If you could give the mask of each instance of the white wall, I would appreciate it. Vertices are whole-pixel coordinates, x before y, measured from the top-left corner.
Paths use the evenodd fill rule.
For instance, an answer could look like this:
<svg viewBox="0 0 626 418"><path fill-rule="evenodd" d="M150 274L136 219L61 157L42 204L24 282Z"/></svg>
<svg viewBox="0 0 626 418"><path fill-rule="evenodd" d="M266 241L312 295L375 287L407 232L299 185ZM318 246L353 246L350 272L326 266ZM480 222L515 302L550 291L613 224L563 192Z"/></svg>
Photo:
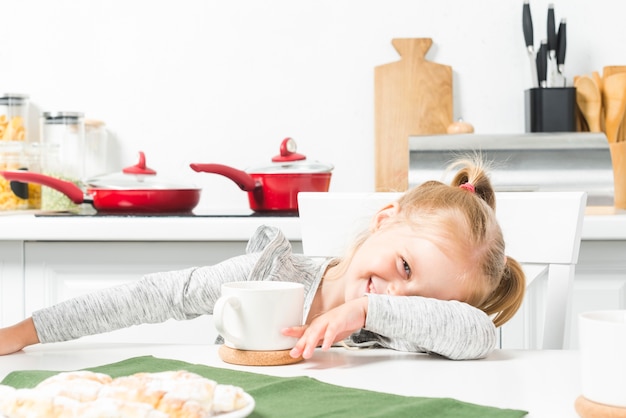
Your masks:
<svg viewBox="0 0 626 418"><path fill-rule="evenodd" d="M75 110L107 122L118 150L112 161L112 171L134 162L138 150L146 151L149 164L165 175L182 175L204 188L200 208L248 208L246 195L229 180L216 175L191 173L188 162L220 162L240 168L267 162L277 151L281 138L292 135L298 142L300 151L312 158L335 163L331 191L368 191L374 188L373 145L373 67L399 59L390 42L395 37L432 37L434 44L427 58L453 67L455 116L471 122L479 133L518 133L524 130L523 92L529 85L528 65L521 28L522 1L504 0L306 0L2 0L3 23L0 27L0 90L31 95L31 132L35 133L40 110ZM531 0L537 45L544 36L547 4L554 1L557 19L568 18L567 76L590 72L606 65L626 64L625 2L618 0Z"/></svg>

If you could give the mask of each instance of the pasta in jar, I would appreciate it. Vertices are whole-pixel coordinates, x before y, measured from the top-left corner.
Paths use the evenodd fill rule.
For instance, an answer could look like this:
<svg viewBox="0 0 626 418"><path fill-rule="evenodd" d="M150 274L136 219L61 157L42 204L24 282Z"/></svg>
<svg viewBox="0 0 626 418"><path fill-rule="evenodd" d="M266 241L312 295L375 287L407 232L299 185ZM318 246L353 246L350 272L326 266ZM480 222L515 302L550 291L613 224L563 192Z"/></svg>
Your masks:
<svg viewBox="0 0 626 418"><path fill-rule="evenodd" d="M6 93L0 95L0 141L26 141L26 122L28 106L28 96L21 94L12 94Z"/></svg>
<svg viewBox="0 0 626 418"><path fill-rule="evenodd" d="M0 211L6 211L30 209L39 209L41 201L41 186L37 184L10 182L0 175ZM38 160L36 153L27 152L25 144L0 144L0 170L18 170L29 169L37 166Z"/></svg>

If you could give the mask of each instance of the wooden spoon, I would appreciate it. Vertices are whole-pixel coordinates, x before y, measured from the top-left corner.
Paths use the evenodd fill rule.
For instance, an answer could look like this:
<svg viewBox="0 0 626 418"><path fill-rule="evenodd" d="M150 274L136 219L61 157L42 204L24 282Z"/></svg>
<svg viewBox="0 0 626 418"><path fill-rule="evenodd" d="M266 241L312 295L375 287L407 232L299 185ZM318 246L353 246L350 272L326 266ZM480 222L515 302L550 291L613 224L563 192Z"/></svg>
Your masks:
<svg viewBox="0 0 626 418"><path fill-rule="evenodd" d="M575 106L576 124L576 132L588 132L589 130L587 123L584 116L581 111L579 106ZM572 79L573 86L577 86L579 76L578 75L574 75Z"/></svg>
<svg viewBox="0 0 626 418"><path fill-rule="evenodd" d="M592 74L592 78L598 87L601 95L602 97L602 94L604 86L603 79L599 72L597 71L593 71ZM604 108L602 107L601 111L600 120L601 124L600 128L603 133L605 131L604 120Z"/></svg>
<svg viewBox="0 0 626 418"><path fill-rule="evenodd" d="M622 72L626 72L626 66L622 65L612 65L603 67L602 78L605 79L614 74ZM624 141L626 138L626 130L625 121L623 120L618 131L618 136L615 141Z"/></svg>
<svg viewBox="0 0 626 418"><path fill-rule="evenodd" d="M604 66L603 68L602 77L605 79L609 77L614 74L616 74L622 72L626 72L626 66L622 65L612 65L608 66Z"/></svg>
<svg viewBox="0 0 626 418"><path fill-rule="evenodd" d="M599 88L592 78L586 75L582 75L577 78L575 83L576 91L576 102L586 121L590 132L601 132L601 122L602 96Z"/></svg>
<svg viewBox="0 0 626 418"><path fill-rule="evenodd" d="M626 108L626 72L620 72L612 75L604 79L603 99L605 111L605 119L606 133L609 143L614 143L618 141L619 129L625 114Z"/></svg>
<svg viewBox="0 0 626 418"><path fill-rule="evenodd" d="M603 89L603 81L598 71L593 71L592 74L592 78L600 90L601 92Z"/></svg>

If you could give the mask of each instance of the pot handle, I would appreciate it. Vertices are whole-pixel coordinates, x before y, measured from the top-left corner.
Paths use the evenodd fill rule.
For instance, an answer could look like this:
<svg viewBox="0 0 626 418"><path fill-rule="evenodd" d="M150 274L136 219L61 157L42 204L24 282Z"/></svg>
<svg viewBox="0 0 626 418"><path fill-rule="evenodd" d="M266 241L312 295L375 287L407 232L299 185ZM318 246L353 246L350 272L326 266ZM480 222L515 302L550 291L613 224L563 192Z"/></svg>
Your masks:
<svg viewBox="0 0 626 418"><path fill-rule="evenodd" d="M207 164L193 163L189 165L195 172L204 172L218 174L227 177L236 183L241 190L248 191L253 191L257 186L256 181L246 172L232 167L220 164Z"/></svg>
<svg viewBox="0 0 626 418"><path fill-rule="evenodd" d="M39 184L52 188L66 195L70 200L76 204L84 203L85 198L82 190L77 186L74 183L38 173L23 171L0 171L0 174L6 179L10 181L16 181Z"/></svg>

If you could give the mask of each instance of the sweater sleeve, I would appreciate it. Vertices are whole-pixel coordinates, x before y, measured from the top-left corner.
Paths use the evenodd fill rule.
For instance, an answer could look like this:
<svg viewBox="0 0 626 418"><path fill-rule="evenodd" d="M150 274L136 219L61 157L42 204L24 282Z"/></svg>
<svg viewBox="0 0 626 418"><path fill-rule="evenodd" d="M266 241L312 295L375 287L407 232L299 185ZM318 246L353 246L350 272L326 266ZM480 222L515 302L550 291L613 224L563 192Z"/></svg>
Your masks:
<svg viewBox="0 0 626 418"><path fill-rule="evenodd" d="M245 254L211 266L190 268L183 270L149 274L135 282L85 295L36 311L32 316L39 339L42 343L63 341L146 323L159 323L171 319L182 320L191 319L204 314L212 314L214 305L221 293L221 285L227 282L247 280L276 280L295 281L305 284L305 309L307 313L327 261L293 256L290 243L276 227L260 226L248 243Z"/></svg>
<svg viewBox="0 0 626 418"><path fill-rule="evenodd" d="M39 339L42 343L63 341L146 323L159 323L171 319L181 320L194 318L203 314L211 314L221 291L221 284L228 281L246 280L255 263L259 254L249 254L236 257L212 266L193 268L177 271L149 274L138 281L80 296L34 312L32 316Z"/></svg>
<svg viewBox="0 0 626 418"><path fill-rule="evenodd" d="M454 360L484 358L496 347L496 328L489 316L482 311L466 303L455 301L446 301L416 296L407 297L369 294L368 299L368 312L365 326L365 330L378 334L378 343L386 347L402 351L425 352L434 353Z"/></svg>

